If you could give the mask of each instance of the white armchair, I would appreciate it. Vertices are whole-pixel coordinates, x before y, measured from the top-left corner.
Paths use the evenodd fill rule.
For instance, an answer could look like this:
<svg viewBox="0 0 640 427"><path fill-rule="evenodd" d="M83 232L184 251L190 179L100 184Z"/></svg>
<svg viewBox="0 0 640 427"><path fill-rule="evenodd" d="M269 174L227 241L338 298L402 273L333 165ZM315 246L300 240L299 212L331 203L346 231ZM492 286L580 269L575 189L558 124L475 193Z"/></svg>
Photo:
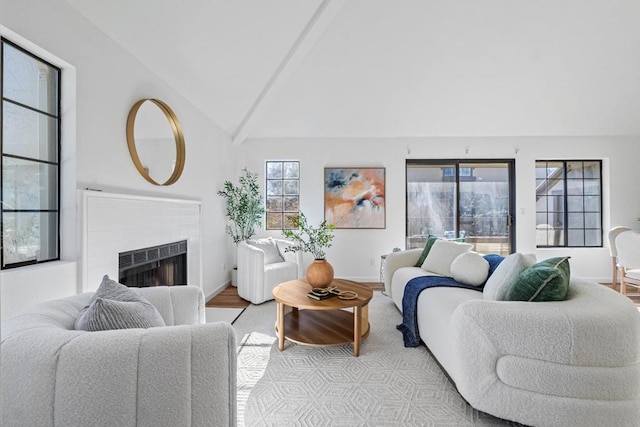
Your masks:
<svg viewBox="0 0 640 427"><path fill-rule="evenodd" d="M162 287L130 288L145 298L157 308L167 326L144 329L124 329L90 332L74 329L77 316L95 294L90 292L42 303L1 322L1 356L2 364L0 425L5 426L194 426L237 426L236 390L237 366L235 331L227 322L205 323L204 296L200 288L193 286Z"/></svg>
<svg viewBox="0 0 640 427"><path fill-rule="evenodd" d="M618 264L621 270L621 286L620 293L626 294L628 285L636 287L640 287L640 234L632 230L627 230L619 234L615 239L615 243L617 250L618 260Z"/></svg>
<svg viewBox="0 0 640 427"><path fill-rule="evenodd" d="M615 291L618 285L618 273L620 268L618 264L618 254L616 245L615 241L618 235L625 231L629 231L630 228L623 226L616 226L611 229L608 233L609 248L610 254L612 258L612 287Z"/></svg>
<svg viewBox="0 0 640 427"><path fill-rule="evenodd" d="M238 246L238 263L237 286L239 296L255 304L259 304L274 298L272 292L274 287L283 282L296 279L304 276L302 256L302 252L285 252L285 248L294 243L281 239L267 238L240 242Z"/></svg>

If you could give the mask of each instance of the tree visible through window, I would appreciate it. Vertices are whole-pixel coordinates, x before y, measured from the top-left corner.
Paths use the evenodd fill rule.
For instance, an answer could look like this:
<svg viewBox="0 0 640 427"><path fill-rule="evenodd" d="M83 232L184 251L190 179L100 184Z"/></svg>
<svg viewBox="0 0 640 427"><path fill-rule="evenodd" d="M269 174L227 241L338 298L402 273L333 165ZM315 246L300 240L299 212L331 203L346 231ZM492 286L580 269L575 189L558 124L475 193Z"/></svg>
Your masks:
<svg viewBox="0 0 640 427"><path fill-rule="evenodd" d="M2 207L0 211L2 228L2 269L59 259L59 239L60 113L60 69L2 38L2 101L1 108L2 126L1 141Z"/></svg>
<svg viewBox="0 0 640 427"><path fill-rule="evenodd" d="M266 230L278 230L295 228L294 219L299 215L300 193L300 167L298 161L266 161Z"/></svg>
<svg viewBox="0 0 640 427"><path fill-rule="evenodd" d="M574 160L570 161L559 160L555 161L536 161L536 247L601 247L603 234L602 223L602 162L598 160Z"/></svg>

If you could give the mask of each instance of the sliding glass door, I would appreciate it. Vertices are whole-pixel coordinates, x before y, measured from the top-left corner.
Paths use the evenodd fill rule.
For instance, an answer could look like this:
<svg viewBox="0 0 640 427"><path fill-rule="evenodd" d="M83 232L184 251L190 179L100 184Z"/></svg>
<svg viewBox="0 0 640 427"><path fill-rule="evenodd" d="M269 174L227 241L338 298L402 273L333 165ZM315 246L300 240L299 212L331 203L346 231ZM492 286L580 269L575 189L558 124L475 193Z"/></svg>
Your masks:
<svg viewBox="0 0 640 427"><path fill-rule="evenodd" d="M407 248L422 247L430 234L444 238L459 238L475 245L474 250L483 253L509 254L515 250L514 233L514 160L406 160L407 213L406 244Z"/></svg>

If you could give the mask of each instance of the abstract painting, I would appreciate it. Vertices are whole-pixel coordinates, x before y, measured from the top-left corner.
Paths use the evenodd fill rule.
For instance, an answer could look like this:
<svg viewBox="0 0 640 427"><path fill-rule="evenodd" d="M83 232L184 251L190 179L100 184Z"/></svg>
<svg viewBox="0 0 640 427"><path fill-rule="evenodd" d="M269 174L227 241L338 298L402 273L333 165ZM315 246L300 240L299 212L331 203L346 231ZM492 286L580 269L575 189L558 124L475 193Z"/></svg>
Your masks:
<svg viewBox="0 0 640 427"><path fill-rule="evenodd" d="M373 167L361 167L357 168L324 168L324 194L325 220L337 228L385 228L385 168Z"/></svg>

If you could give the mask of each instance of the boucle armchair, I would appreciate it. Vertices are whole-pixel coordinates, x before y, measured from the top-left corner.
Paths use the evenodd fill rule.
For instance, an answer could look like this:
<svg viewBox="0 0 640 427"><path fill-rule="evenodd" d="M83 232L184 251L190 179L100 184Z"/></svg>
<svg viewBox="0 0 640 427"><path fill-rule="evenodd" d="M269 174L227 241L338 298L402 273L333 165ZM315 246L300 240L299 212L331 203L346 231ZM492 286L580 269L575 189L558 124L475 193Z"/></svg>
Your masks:
<svg viewBox="0 0 640 427"><path fill-rule="evenodd" d="M149 301L158 309L167 326L144 329L124 329L94 332L74 330L74 323L80 311L92 297L92 292L38 304L24 313L3 321L1 334L2 378L2 416L0 424L6 427L15 426L182 426L236 425L236 338L232 327L225 323L205 323L203 294L199 288L191 286L132 288Z"/></svg>
<svg viewBox="0 0 640 427"><path fill-rule="evenodd" d="M285 249L294 243L281 239L266 238L262 239L243 241L238 244L238 278L237 289L240 297L255 304L259 304L274 298L272 292L273 288L283 282L303 277L302 252L285 252Z"/></svg>

